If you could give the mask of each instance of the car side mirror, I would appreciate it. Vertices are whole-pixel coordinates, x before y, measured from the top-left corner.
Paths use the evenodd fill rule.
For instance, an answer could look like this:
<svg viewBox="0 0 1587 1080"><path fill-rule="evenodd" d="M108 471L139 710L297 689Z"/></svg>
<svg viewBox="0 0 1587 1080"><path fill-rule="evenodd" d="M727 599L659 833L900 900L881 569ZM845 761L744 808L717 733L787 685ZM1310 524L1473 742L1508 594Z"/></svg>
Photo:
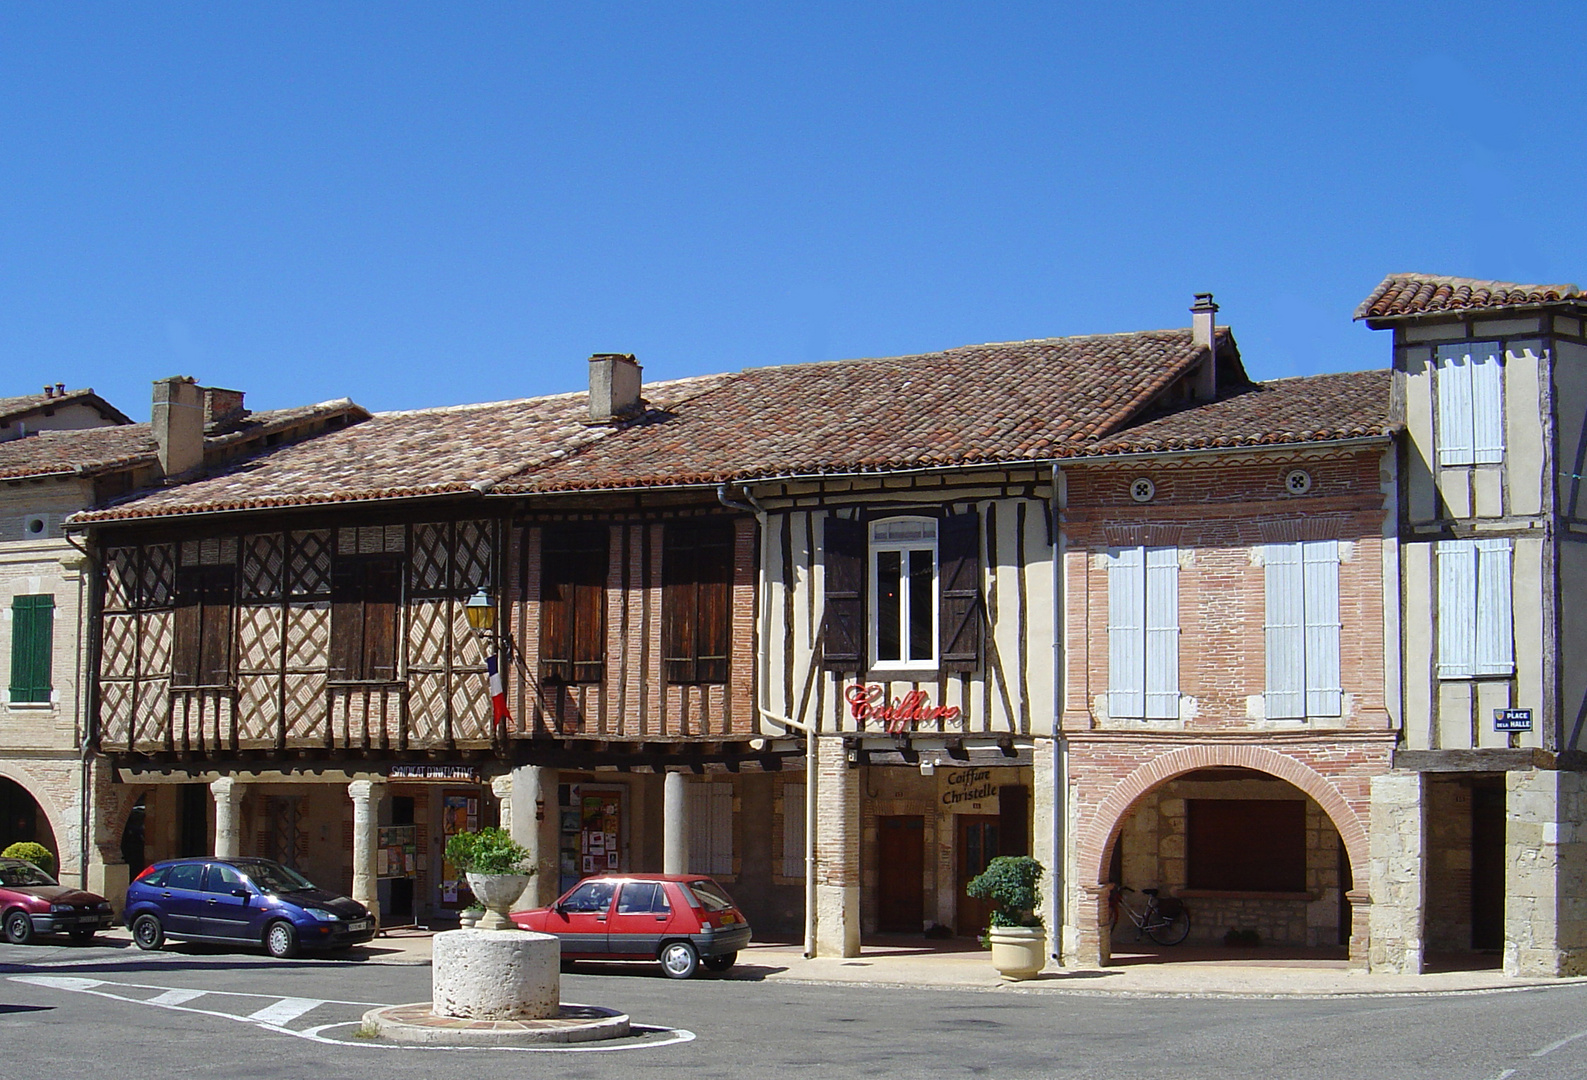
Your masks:
<svg viewBox="0 0 1587 1080"><path fill-rule="evenodd" d="M235 897L243 899L246 901L250 895L249 891L246 888L239 887L231 889L231 894Z"/></svg>
<svg viewBox="0 0 1587 1080"><path fill-rule="evenodd" d="M559 900L552 905L552 910L559 915L566 915L567 910L564 904Z"/></svg>

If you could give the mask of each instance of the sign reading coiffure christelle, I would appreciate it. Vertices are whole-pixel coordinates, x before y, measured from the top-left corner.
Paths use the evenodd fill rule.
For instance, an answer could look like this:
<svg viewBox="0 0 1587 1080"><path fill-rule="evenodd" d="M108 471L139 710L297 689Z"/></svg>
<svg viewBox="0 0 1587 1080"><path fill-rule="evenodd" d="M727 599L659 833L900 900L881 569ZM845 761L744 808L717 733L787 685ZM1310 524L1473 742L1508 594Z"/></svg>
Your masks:
<svg viewBox="0 0 1587 1080"><path fill-rule="evenodd" d="M957 720L963 711L957 706L932 706L925 691L914 690L890 702L886 699L884 686L876 684L857 684L848 688L845 694L852 718L858 721L862 727L870 723L881 725L887 733L896 734L906 732L914 725L925 722Z"/></svg>

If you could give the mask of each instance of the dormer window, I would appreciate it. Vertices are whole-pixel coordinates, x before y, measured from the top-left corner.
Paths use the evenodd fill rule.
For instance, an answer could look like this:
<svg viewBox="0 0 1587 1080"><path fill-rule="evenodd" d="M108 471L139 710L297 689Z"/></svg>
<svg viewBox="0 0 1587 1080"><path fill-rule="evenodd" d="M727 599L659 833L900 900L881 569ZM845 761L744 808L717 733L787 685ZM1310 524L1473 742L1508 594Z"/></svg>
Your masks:
<svg viewBox="0 0 1587 1080"><path fill-rule="evenodd" d="M1439 465L1454 466L1503 462L1504 451L1503 368L1501 346L1495 342L1471 342L1439 346L1436 355L1437 430L1435 437Z"/></svg>

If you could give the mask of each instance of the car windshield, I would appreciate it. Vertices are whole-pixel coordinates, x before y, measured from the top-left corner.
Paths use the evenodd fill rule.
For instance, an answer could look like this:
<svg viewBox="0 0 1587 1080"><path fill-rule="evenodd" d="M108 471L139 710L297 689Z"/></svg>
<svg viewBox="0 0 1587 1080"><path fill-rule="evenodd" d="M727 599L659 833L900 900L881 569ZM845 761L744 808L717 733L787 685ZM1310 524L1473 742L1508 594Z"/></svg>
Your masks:
<svg viewBox="0 0 1587 1080"><path fill-rule="evenodd" d="M316 887L307 879L291 868L272 862L259 861L234 864L237 868L251 880L263 893L283 893L311 890Z"/></svg>
<svg viewBox="0 0 1587 1080"><path fill-rule="evenodd" d="M8 887L49 886L55 885L56 881L48 874L29 863L14 863L0 864L0 884Z"/></svg>
<svg viewBox="0 0 1587 1080"><path fill-rule="evenodd" d="M709 880L698 880L685 883L685 887L697 898L704 909L711 912L717 912L729 909L734 906L733 902L716 882Z"/></svg>

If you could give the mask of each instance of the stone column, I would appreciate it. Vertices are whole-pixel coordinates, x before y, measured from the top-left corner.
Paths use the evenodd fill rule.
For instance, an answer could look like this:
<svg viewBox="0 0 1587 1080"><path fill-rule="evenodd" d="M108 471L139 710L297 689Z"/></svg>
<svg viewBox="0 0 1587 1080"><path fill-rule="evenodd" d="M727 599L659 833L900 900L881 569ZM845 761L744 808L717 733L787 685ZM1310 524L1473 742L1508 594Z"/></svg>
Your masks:
<svg viewBox="0 0 1587 1080"><path fill-rule="evenodd" d="M104 757L91 758L90 797L91 831L85 888L106 897L110 902L115 915L120 918L131 873L121 853L121 832L125 825L125 817L120 812L125 805L135 799L137 790L130 785L112 784L114 771ZM121 823L119 828L112 821Z"/></svg>
<svg viewBox="0 0 1587 1080"><path fill-rule="evenodd" d="M507 803L503 804L503 818L514 840L529 850L536 873L521 902L529 906L545 906L554 901L559 893L558 843L559 835L559 808L557 800L558 770L526 764L515 768L510 775L510 818Z"/></svg>
<svg viewBox="0 0 1587 1080"><path fill-rule="evenodd" d="M240 855L240 838L239 811L245 785L238 783L231 777L221 777L210 783L215 809L215 829L214 854L218 857L235 857Z"/></svg>
<svg viewBox="0 0 1587 1080"><path fill-rule="evenodd" d="M1345 894L1350 910L1348 970L1361 972L1370 971L1370 936L1371 896L1367 890L1352 889Z"/></svg>
<svg viewBox="0 0 1587 1080"><path fill-rule="evenodd" d="M1504 972L1511 977L1572 976L1587 974L1587 905L1580 899L1587 890L1587 839L1582 824L1587 807L1587 787L1581 772L1532 770L1507 773Z"/></svg>
<svg viewBox="0 0 1587 1080"><path fill-rule="evenodd" d="M1048 956L1056 957L1060 950L1060 940L1063 923L1063 892L1064 870L1060 853L1054 850L1054 843L1056 815L1063 812L1058 800L1061 789L1058 779L1054 739L1038 737L1033 744L1032 855L1046 871L1040 883L1042 903L1038 910L1046 931Z"/></svg>
<svg viewBox="0 0 1587 1080"><path fill-rule="evenodd" d="M1422 973L1425 909L1425 786L1421 773L1397 771L1371 778L1370 859L1369 969L1373 972L1412 974Z"/></svg>
<svg viewBox="0 0 1587 1080"><path fill-rule="evenodd" d="M353 856L351 897L369 910L377 926L380 922L377 873L376 875L379 805L387 786L382 782L358 780L348 783L349 796L353 803Z"/></svg>
<svg viewBox="0 0 1587 1080"><path fill-rule="evenodd" d="M683 773L669 770L664 776L664 816L663 872L667 874L685 874L689 872L689 832L687 782Z"/></svg>
<svg viewBox="0 0 1587 1080"><path fill-rule="evenodd" d="M860 912L859 863L861 819L859 797L859 769L849 769L846 750L840 738L818 738L817 763L819 802L816 823L816 955L852 957L860 954Z"/></svg>

